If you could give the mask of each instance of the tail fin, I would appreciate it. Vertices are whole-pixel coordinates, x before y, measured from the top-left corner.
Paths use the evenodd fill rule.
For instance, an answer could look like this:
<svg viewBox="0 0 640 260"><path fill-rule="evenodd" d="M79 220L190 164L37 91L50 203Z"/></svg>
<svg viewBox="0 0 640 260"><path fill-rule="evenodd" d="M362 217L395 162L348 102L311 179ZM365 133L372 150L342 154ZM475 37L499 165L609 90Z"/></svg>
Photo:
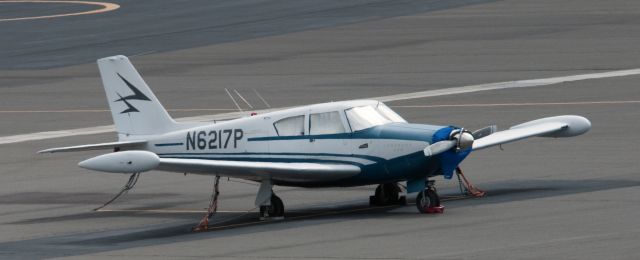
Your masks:
<svg viewBox="0 0 640 260"><path fill-rule="evenodd" d="M179 129L178 125L170 116L133 66L127 57L120 55L103 58L97 61L112 115L120 140L127 139L133 135L152 135L164 133Z"/></svg>

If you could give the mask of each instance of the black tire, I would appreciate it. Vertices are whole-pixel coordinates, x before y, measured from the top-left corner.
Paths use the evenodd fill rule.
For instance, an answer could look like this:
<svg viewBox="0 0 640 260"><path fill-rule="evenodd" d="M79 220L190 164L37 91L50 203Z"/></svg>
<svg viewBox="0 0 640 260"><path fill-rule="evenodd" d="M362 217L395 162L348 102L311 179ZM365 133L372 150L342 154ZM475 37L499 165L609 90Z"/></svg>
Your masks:
<svg viewBox="0 0 640 260"><path fill-rule="evenodd" d="M375 204L380 206L397 204L399 201L399 194L400 190L396 183L387 183L386 184L382 184L377 187L375 191Z"/></svg>
<svg viewBox="0 0 640 260"><path fill-rule="evenodd" d="M436 192L430 189L427 189L422 192L418 193L417 197L416 198L416 206L420 213L426 213L427 208L440 206L440 201L439 197Z"/></svg>
<svg viewBox="0 0 640 260"><path fill-rule="evenodd" d="M284 215L284 206L283 202L278 196L274 195L272 195L271 199L271 203L274 213L273 217L283 217Z"/></svg>
<svg viewBox="0 0 640 260"><path fill-rule="evenodd" d="M279 197L274 194L274 195L271 196L270 206L261 206L260 209L260 216L265 217L283 217L284 215L284 206L283 202Z"/></svg>

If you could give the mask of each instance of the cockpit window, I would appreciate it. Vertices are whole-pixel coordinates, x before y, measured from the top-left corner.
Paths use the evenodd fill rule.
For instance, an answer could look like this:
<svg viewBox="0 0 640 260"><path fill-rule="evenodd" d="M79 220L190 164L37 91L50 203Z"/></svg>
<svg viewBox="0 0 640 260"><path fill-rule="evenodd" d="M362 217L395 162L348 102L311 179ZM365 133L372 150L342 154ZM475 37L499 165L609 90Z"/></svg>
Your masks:
<svg viewBox="0 0 640 260"><path fill-rule="evenodd" d="M406 122L405 120L382 103L378 103L377 105L373 106L365 106L355 107L345 110L347 118L351 127L353 131L358 131L375 126L395 122Z"/></svg>
<svg viewBox="0 0 640 260"><path fill-rule="evenodd" d="M332 112L320 113L314 114L310 114L309 125L310 131L310 135L330 134L345 133L345 128L341 120L340 115L338 111L334 111Z"/></svg>
<svg viewBox="0 0 640 260"><path fill-rule="evenodd" d="M299 116L295 116L282 119L275 122L274 126L278 135L281 136L293 136L304 135L304 114Z"/></svg>

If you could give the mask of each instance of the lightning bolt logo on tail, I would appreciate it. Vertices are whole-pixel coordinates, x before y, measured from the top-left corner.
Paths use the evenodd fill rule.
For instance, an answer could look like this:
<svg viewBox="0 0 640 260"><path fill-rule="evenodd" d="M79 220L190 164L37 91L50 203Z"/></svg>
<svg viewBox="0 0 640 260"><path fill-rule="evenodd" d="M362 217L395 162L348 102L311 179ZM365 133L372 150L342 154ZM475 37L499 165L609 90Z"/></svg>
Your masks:
<svg viewBox="0 0 640 260"><path fill-rule="evenodd" d="M151 100L132 84L122 76L118 73L117 74L134 94L126 96L123 97L123 96L116 92L116 93L120 98L114 101L115 102L123 102L128 108L121 112L120 113L120 114L136 112L140 112L137 108L132 105L128 100L132 100L151 101Z"/></svg>

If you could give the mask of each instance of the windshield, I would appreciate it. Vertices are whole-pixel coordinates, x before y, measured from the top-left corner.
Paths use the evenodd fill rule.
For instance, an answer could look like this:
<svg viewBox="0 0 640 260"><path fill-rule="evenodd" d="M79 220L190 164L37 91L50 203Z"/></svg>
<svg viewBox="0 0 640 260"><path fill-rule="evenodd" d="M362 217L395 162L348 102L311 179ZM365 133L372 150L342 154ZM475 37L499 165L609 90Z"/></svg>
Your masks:
<svg viewBox="0 0 640 260"><path fill-rule="evenodd" d="M346 115L350 125L353 131L357 131L372 127L374 126L381 125L393 122L406 122L405 120L382 103L377 103L379 104L375 106L368 106L354 107L346 110Z"/></svg>
<svg viewBox="0 0 640 260"><path fill-rule="evenodd" d="M399 122L406 123L407 121L403 119L403 118L388 107L384 104L379 102L376 108L382 115L388 119L393 122Z"/></svg>

